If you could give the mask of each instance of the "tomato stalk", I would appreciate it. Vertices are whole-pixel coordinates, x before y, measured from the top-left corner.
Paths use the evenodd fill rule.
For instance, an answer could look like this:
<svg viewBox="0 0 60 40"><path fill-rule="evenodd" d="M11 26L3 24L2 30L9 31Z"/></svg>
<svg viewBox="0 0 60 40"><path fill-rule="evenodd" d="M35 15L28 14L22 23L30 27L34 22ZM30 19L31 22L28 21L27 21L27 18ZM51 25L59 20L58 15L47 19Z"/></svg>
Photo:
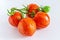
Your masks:
<svg viewBox="0 0 60 40"><path fill-rule="evenodd" d="M21 12L22 18L26 18L26 15L27 11L23 11L24 9L19 10L21 9L15 9L20 12Z"/></svg>
<svg viewBox="0 0 60 40"><path fill-rule="evenodd" d="M26 6L25 8L19 9L15 8L11 8L11 11L7 10L8 11L8 15L12 16L13 14L14 16L14 12L17 11L21 12L22 18L25 18L28 11L27 12L28 8Z"/></svg>
<svg viewBox="0 0 60 40"><path fill-rule="evenodd" d="M30 14L32 18L34 17L35 13L33 10L31 14Z"/></svg>

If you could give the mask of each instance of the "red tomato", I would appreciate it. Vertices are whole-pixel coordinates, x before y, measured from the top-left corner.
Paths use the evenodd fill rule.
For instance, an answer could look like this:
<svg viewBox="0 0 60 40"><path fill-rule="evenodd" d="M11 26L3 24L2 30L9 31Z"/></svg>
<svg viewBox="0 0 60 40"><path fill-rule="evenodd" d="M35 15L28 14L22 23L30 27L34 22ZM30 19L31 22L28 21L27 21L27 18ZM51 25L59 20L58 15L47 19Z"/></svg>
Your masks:
<svg viewBox="0 0 60 40"><path fill-rule="evenodd" d="M37 12L39 10L36 10L40 7L36 4L29 4L29 6L28 4L29 12L33 12L31 11Z"/></svg>
<svg viewBox="0 0 60 40"><path fill-rule="evenodd" d="M28 15L27 13L28 17L33 17L31 16L33 12L33 14L34 14L38 12L38 10L39 6L36 4L29 4L28 7L29 11L28 9Z"/></svg>
<svg viewBox="0 0 60 40"><path fill-rule="evenodd" d="M34 20L36 23L38 29L40 29L44 28L48 26L50 22L50 19L49 15L43 12L37 12L37 13L34 18Z"/></svg>
<svg viewBox="0 0 60 40"><path fill-rule="evenodd" d="M18 24L21 19L21 13L19 12L15 12L14 15L8 17L10 18L8 20L10 24L16 27L17 27Z"/></svg>
<svg viewBox="0 0 60 40"><path fill-rule="evenodd" d="M32 20L34 19L29 18L25 18L21 20L18 25L18 31L22 34L26 36L32 36L36 30L36 25L34 21Z"/></svg>

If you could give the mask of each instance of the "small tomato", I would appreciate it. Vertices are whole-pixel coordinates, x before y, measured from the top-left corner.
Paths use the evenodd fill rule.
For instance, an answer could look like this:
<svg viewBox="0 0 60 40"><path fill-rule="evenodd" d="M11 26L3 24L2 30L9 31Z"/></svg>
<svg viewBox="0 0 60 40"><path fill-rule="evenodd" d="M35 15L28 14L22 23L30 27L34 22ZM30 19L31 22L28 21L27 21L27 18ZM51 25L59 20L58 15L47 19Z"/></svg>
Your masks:
<svg viewBox="0 0 60 40"><path fill-rule="evenodd" d="M19 22L18 27L18 31L22 34L26 36L32 36L36 30L36 25L33 19L29 18L24 18Z"/></svg>
<svg viewBox="0 0 60 40"><path fill-rule="evenodd" d="M34 20L36 23L38 29L40 29L44 28L48 26L50 22L50 18L49 15L44 12L37 12L37 13L34 18Z"/></svg>

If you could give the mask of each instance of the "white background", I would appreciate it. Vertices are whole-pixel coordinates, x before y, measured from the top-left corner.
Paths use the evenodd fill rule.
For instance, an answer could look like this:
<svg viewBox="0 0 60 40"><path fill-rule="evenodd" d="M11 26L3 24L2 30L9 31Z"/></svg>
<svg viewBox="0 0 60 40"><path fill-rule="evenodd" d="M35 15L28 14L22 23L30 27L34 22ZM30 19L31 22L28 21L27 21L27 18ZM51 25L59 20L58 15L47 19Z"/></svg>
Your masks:
<svg viewBox="0 0 60 40"><path fill-rule="evenodd" d="M0 40L60 40L60 1L58 0L0 0ZM7 9L12 8L10 7L14 7L21 8L23 4L26 5L30 3L35 3L39 5L44 5L42 6L47 5L49 5L51 8L49 13L48 13L51 19L50 25L46 28L41 30L37 30L33 36L27 37L23 36L20 34L19 33L17 29L17 28L12 27L8 22L8 20Z"/></svg>

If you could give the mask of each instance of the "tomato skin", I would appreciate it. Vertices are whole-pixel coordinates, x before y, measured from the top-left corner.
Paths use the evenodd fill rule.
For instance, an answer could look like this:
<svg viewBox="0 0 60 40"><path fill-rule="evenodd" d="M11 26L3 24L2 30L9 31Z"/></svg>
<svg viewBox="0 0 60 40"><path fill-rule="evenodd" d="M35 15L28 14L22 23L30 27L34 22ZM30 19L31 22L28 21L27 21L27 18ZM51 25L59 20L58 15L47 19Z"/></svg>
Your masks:
<svg viewBox="0 0 60 40"><path fill-rule="evenodd" d="M34 18L35 23L36 21L37 29L39 29L46 28L49 24L50 23L50 19L49 15L43 12L37 12L37 13Z"/></svg>
<svg viewBox="0 0 60 40"><path fill-rule="evenodd" d="M32 20L34 19L29 18L25 18L21 20L18 25L18 31L22 34L26 36L32 36L36 30L36 25L34 21Z"/></svg>
<svg viewBox="0 0 60 40"><path fill-rule="evenodd" d="M9 22L12 26L17 27L18 24L21 19L21 15L20 12L15 12L14 15L8 17L10 18L8 20Z"/></svg>
<svg viewBox="0 0 60 40"><path fill-rule="evenodd" d="M38 11L39 6L36 4L32 4L34 3L28 5L28 10L27 17L33 18L32 17L32 15L31 17L32 13L36 14L39 10Z"/></svg>
<svg viewBox="0 0 60 40"><path fill-rule="evenodd" d="M31 11L37 12L37 9L40 7L36 4L30 4L28 5L29 11L29 12L33 12Z"/></svg>

